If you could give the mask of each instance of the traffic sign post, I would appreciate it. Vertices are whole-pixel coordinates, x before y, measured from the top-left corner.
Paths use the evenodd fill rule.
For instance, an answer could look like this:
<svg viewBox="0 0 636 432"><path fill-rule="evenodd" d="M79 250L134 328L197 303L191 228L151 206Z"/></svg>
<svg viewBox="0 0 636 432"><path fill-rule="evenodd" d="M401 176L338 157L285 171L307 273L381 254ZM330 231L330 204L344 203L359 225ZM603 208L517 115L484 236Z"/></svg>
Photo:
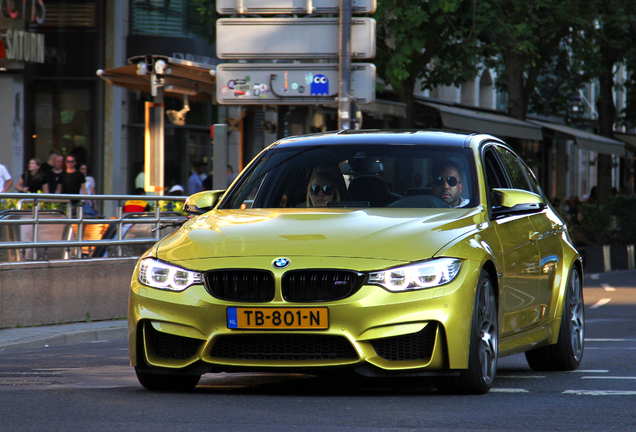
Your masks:
<svg viewBox="0 0 636 432"><path fill-rule="evenodd" d="M296 14L338 14L340 11L340 0L238 0L216 0L216 11L222 15L244 14L259 15ZM357 14L371 14L375 12L376 6L376 0L352 0L351 5L352 13Z"/></svg>
<svg viewBox="0 0 636 432"><path fill-rule="evenodd" d="M351 129L351 104L369 104L375 101L375 65L352 63L352 59L371 59L375 57L376 49L375 36L377 23L371 18L352 18L353 13L373 13L376 8L376 0L253 0L216 0L217 12L221 14L249 14L262 15L285 14L339 14L338 18L309 17L299 18L227 18L216 20L217 58L232 60L306 60L308 63L278 64L251 63L247 64L222 64L217 67L217 103L222 104L270 104L274 105L337 104L339 129ZM339 63L313 63L318 59L334 59Z"/></svg>
<svg viewBox="0 0 636 432"><path fill-rule="evenodd" d="M340 24L338 18L226 18L217 20L216 30L217 58L230 60L287 59L293 60L338 59L340 50L339 46ZM371 59L375 57L376 49L375 42L376 22L371 18L356 18L351 20L351 56L356 59Z"/></svg>
<svg viewBox="0 0 636 432"><path fill-rule="evenodd" d="M241 64L225 63L217 66L216 74L217 90L216 96L218 104L241 105L267 104L272 105L299 105L336 104L339 91L339 67L337 63L289 64L239 63ZM353 103L368 104L375 100L375 89L376 67L370 63L353 63L352 67L350 96Z"/></svg>

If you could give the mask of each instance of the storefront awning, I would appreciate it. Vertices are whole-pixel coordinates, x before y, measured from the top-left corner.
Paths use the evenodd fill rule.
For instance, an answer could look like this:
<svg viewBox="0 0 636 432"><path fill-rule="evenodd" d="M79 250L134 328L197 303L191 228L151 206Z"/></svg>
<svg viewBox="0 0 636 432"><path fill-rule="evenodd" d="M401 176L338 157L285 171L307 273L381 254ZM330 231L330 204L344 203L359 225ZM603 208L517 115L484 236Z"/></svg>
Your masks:
<svg viewBox="0 0 636 432"><path fill-rule="evenodd" d="M543 140L541 127L530 123L499 114L473 110L418 100L415 103L437 110L439 112L444 127L454 129L479 133L484 133L504 138L505 137L539 141Z"/></svg>
<svg viewBox="0 0 636 432"><path fill-rule="evenodd" d="M574 139L579 147L584 150L593 151L597 153L624 156L625 154L625 145L623 142L605 137L567 126L533 120L527 121L545 128L570 137Z"/></svg>
<svg viewBox="0 0 636 432"><path fill-rule="evenodd" d="M615 137L619 140L622 141L628 146L632 148L632 152L636 147L636 134L627 133L619 132L614 132Z"/></svg>
<svg viewBox="0 0 636 432"><path fill-rule="evenodd" d="M376 117L391 117L406 118L406 104L404 103L376 99L374 103L368 104L361 104L357 107L364 113L372 115Z"/></svg>
<svg viewBox="0 0 636 432"><path fill-rule="evenodd" d="M162 56L141 56L128 59L128 65L104 70L98 70L96 74L109 83L118 86L131 90L150 94L154 94L153 86L162 88L167 96L177 96L188 95L191 100L212 100L215 92L215 81L216 70L215 66Z"/></svg>

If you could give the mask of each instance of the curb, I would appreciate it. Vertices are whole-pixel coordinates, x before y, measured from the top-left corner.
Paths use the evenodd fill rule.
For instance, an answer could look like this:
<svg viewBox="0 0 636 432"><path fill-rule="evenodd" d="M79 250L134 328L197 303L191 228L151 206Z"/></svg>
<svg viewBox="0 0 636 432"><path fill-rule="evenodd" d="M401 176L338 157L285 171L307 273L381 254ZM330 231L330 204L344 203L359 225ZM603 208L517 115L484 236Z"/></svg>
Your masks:
<svg viewBox="0 0 636 432"><path fill-rule="evenodd" d="M44 336L27 337L22 340L13 342L8 342L0 345L0 350L6 349L25 348L37 348L62 345L74 343L109 340L116 339L124 339L128 337L128 330L125 326L121 328L109 328L93 330L73 331L66 333L61 333Z"/></svg>

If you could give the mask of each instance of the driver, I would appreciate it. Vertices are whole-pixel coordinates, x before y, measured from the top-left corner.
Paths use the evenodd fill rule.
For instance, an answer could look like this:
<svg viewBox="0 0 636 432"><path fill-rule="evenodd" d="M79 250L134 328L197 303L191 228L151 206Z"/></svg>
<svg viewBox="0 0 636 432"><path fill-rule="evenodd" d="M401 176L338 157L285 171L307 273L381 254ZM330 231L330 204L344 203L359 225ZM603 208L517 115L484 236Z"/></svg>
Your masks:
<svg viewBox="0 0 636 432"><path fill-rule="evenodd" d="M448 160L440 164L439 168L435 169L433 176L432 189L433 195L439 198L453 208L463 207L469 204L469 199L465 199L460 196L463 189L462 177L458 166L454 163Z"/></svg>

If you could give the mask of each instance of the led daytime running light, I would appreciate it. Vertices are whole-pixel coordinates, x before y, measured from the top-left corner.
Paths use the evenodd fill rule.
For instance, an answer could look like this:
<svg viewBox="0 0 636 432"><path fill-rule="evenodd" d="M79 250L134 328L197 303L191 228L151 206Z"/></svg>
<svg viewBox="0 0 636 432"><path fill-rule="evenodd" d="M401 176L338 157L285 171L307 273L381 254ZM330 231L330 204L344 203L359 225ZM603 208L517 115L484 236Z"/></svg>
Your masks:
<svg viewBox="0 0 636 432"><path fill-rule="evenodd" d="M379 285L391 291L396 292L424 289L435 287L449 283L456 277L460 270L462 261L454 258L442 258L407 266L370 273L369 278L369 283Z"/></svg>
<svg viewBox="0 0 636 432"><path fill-rule="evenodd" d="M203 284L202 273L191 271L178 267L163 263L153 259L146 259L141 262L138 277L139 282L143 284L154 288L175 291L182 291L194 284Z"/></svg>

